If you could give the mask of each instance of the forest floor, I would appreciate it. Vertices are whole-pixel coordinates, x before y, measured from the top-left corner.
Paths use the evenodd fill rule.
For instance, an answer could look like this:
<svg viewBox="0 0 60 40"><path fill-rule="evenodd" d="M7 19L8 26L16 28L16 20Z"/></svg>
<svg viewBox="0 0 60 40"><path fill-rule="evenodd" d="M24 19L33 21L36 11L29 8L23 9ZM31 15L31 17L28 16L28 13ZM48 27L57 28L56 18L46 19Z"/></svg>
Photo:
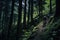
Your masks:
<svg viewBox="0 0 60 40"><path fill-rule="evenodd" d="M41 40L41 37L40 36L43 31L44 31L45 27L43 27L43 21L42 21L34 28L37 29L36 31L32 33L29 39L30 40Z"/></svg>
<svg viewBox="0 0 60 40"><path fill-rule="evenodd" d="M37 34L34 40L42 40L39 38L41 33L42 33L43 29L43 21L39 23L37 27L38 28L37 33Z"/></svg>
<svg viewBox="0 0 60 40"><path fill-rule="evenodd" d="M45 25L43 23L45 22L41 21L37 26L36 29L37 27L37 32L36 30L35 35L36 35L33 40L41 40L41 36L45 30L47 28L42 26Z"/></svg>

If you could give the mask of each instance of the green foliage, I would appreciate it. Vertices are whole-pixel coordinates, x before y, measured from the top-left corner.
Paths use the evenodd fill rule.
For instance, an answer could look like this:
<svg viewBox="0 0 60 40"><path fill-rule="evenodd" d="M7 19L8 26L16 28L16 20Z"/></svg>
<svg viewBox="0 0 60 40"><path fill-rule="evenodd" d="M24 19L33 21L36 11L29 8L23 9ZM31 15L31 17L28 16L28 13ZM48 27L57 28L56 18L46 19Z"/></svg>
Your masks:
<svg viewBox="0 0 60 40"><path fill-rule="evenodd" d="M60 20L59 18L57 22L53 22L53 20L47 25L45 31L41 33L43 34L41 34L42 40L52 40L53 40L56 35L56 34L58 30L55 29L59 29L58 28L60 25L59 26ZM52 38L53 39L51 39L51 38Z"/></svg>

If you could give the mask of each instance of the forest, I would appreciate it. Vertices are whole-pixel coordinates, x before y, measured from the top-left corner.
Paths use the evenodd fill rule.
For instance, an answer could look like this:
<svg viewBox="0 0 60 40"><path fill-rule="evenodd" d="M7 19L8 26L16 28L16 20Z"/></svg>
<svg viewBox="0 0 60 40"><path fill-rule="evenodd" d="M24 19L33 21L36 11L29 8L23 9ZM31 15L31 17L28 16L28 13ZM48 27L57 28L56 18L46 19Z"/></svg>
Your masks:
<svg viewBox="0 0 60 40"><path fill-rule="evenodd" d="M59 5L60 1L58 0L0 0L0 40L60 40L60 3Z"/></svg>

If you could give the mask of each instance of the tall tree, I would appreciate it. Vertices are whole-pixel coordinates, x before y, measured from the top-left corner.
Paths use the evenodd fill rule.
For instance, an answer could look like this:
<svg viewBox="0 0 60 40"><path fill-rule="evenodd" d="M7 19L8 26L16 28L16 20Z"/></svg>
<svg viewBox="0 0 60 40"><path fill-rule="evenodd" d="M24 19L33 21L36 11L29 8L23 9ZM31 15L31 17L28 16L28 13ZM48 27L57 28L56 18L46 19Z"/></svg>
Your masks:
<svg viewBox="0 0 60 40"><path fill-rule="evenodd" d="M52 11L52 0L50 0L50 14Z"/></svg>
<svg viewBox="0 0 60 40"><path fill-rule="evenodd" d="M10 39L10 34L12 25L13 19L14 10L14 6L15 0L12 0L12 4L11 11L9 23L8 28L7 39L8 40Z"/></svg>
<svg viewBox="0 0 60 40"><path fill-rule="evenodd" d="M4 0L0 0L0 32L1 30L2 28L2 14L3 2L2 1ZM2 34L1 36L2 32L1 31L0 33L0 40L2 40Z"/></svg>
<svg viewBox="0 0 60 40"><path fill-rule="evenodd" d="M31 0L31 23L33 26L33 0Z"/></svg>
<svg viewBox="0 0 60 40"><path fill-rule="evenodd" d="M42 10L42 0L38 0L38 3L39 7L38 5L39 9L39 20L41 18Z"/></svg>
<svg viewBox="0 0 60 40"><path fill-rule="evenodd" d="M57 22L60 18L60 10L59 12L60 8L60 4L59 6L60 2L59 3L60 0L56 0L56 12L54 18L54 22ZM60 40L60 30L59 32L60 28L60 24L57 29L54 31L57 31L56 36L55 35L54 40L58 40L56 39Z"/></svg>
<svg viewBox="0 0 60 40"><path fill-rule="evenodd" d="M49 15L52 14L52 0L50 0L50 10Z"/></svg>
<svg viewBox="0 0 60 40"><path fill-rule="evenodd" d="M60 15L60 11L58 10L60 10L60 6L58 4L60 3L59 0L56 0L56 11L55 16L56 20L59 19Z"/></svg>
<svg viewBox="0 0 60 40"><path fill-rule="evenodd" d="M28 13L27 11L28 15L27 13L28 17L27 24L28 25L27 30L28 28L27 32L29 30L31 23L30 25L31 19L31 0L28 0Z"/></svg>
<svg viewBox="0 0 60 40"><path fill-rule="evenodd" d="M27 0L24 0L25 5L24 8L24 13L23 24L23 28L26 29L26 12L27 14L26 9L27 3L26 5Z"/></svg>
<svg viewBox="0 0 60 40"><path fill-rule="evenodd" d="M18 12L18 18L17 29L16 36L16 40L23 40L21 39L22 35L22 27L21 23L22 13L22 0L19 0Z"/></svg>
<svg viewBox="0 0 60 40"><path fill-rule="evenodd" d="M1 4L0 9L0 27L1 25L1 20L2 8L2 0L0 0L0 6Z"/></svg>

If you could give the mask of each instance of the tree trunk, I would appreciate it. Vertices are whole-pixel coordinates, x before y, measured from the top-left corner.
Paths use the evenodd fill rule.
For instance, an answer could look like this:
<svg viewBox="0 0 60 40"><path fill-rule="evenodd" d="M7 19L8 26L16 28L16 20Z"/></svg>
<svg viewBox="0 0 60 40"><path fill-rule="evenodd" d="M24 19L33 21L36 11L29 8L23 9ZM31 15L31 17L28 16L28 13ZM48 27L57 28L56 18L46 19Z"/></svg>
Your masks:
<svg viewBox="0 0 60 40"><path fill-rule="evenodd" d="M15 0L12 0L12 4L11 11L9 23L8 28L7 39L8 40L10 39L10 34L12 25L13 19L14 7Z"/></svg>
<svg viewBox="0 0 60 40"><path fill-rule="evenodd" d="M23 23L23 28L26 29L26 4L27 0L23 1L25 2L24 10L24 14Z"/></svg>
<svg viewBox="0 0 60 40"><path fill-rule="evenodd" d="M56 12L54 18L54 22L57 22L60 18L60 7L59 3L60 5L60 0L56 0ZM59 32L60 28L60 24L57 29L54 31L57 31L56 36L55 35L54 40L58 40L56 39L60 40L59 36L60 38L60 30Z"/></svg>
<svg viewBox="0 0 60 40"><path fill-rule="evenodd" d="M17 29L16 36L16 40L22 40L22 32L23 34L22 29L21 19L22 17L22 0L19 0L18 12L18 18Z"/></svg>
<svg viewBox="0 0 60 40"><path fill-rule="evenodd" d="M52 14L52 0L50 0L50 14Z"/></svg>
<svg viewBox="0 0 60 40"><path fill-rule="evenodd" d="M33 21L33 0L31 0L31 24L32 26L34 22Z"/></svg>
<svg viewBox="0 0 60 40"><path fill-rule="evenodd" d="M0 0L0 32L1 30L2 28L2 11L3 5L2 0ZM2 33L1 31L0 33L0 40L2 40Z"/></svg>
<svg viewBox="0 0 60 40"><path fill-rule="evenodd" d="M38 0L38 3L39 7L38 5L39 9L39 20L41 18L42 10L42 0Z"/></svg>
<svg viewBox="0 0 60 40"><path fill-rule="evenodd" d="M27 22L28 26L28 30L30 26L29 22L31 21L30 18L31 20L30 14L31 16L31 0L29 0L28 3L28 21Z"/></svg>
<svg viewBox="0 0 60 40"><path fill-rule="evenodd" d="M56 19L55 20L59 19L60 17L60 5L57 5L60 3L59 0L56 0L56 10L55 17Z"/></svg>

